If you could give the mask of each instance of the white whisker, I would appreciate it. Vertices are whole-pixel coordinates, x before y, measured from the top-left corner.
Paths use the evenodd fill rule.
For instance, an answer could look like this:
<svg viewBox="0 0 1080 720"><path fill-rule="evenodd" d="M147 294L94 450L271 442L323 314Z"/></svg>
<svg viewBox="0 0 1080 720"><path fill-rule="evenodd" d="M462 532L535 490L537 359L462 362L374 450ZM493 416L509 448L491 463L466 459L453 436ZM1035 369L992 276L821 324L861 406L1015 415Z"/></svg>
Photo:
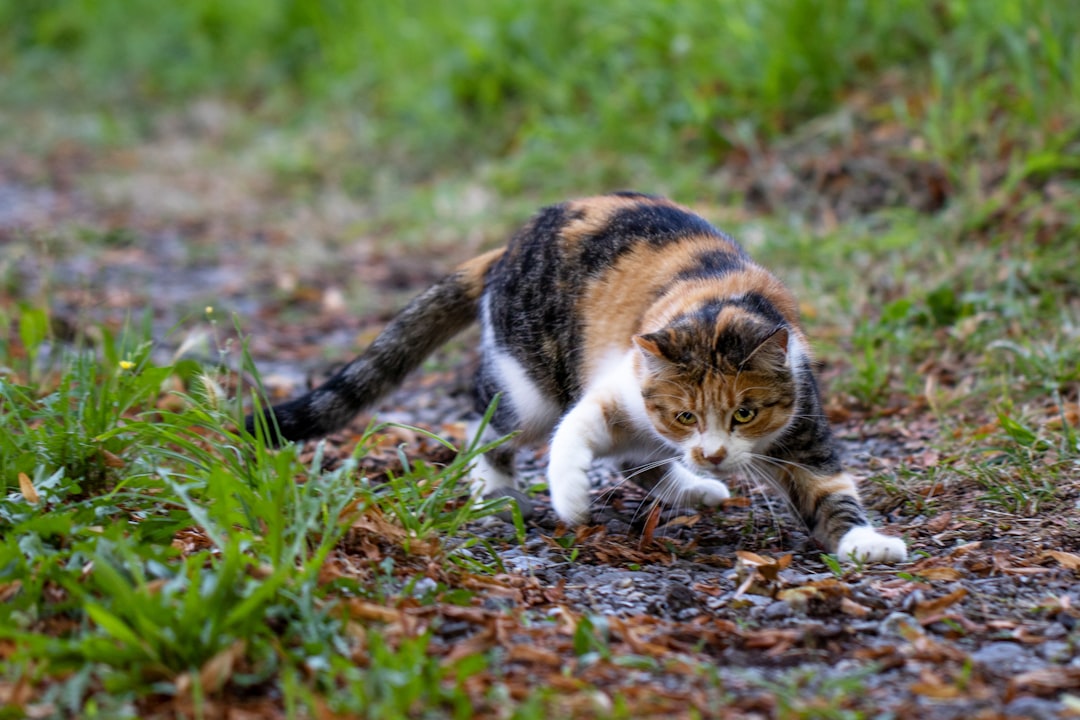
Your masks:
<svg viewBox="0 0 1080 720"><path fill-rule="evenodd" d="M767 455L755 453L748 453L753 460L766 463L771 466L781 468L788 466L797 468L811 474L814 474L814 470L808 466L794 461L774 457Z"/></svg>
<svg viewBox="0 0 1080 720"><path fill-rule="evenodd" d="M755 481L754 486L760 494L766 505L778 536L783 536L783 527L779 517L774 507L769 493L765 493L763 485L777 491L784 503L794 512L794 508L787 495L771 476L760 469L751 465L747 467L750 474Z"/></svg>

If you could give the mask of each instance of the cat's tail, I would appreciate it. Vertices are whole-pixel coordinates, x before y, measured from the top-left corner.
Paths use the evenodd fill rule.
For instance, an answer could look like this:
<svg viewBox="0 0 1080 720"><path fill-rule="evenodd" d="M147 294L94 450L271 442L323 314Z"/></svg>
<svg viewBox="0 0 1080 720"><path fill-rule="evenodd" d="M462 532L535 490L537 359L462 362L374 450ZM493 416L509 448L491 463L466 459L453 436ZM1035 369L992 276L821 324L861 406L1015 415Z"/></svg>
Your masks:
<svg viewBox="0 0 1080 720"><path fill-rule="evenodd" d="M273 444L323 436L344 427L352 418L394 389L435 350L477 319L479 301L482 294L488 269L502 256L504 248L488 252L459 266L455 271L415 298L391 321L366 350L323 384L301 397L263 410L258 424L264 426L268 441ZM248 432L255 433L257 417L250 415L244 420Z"/></svg>

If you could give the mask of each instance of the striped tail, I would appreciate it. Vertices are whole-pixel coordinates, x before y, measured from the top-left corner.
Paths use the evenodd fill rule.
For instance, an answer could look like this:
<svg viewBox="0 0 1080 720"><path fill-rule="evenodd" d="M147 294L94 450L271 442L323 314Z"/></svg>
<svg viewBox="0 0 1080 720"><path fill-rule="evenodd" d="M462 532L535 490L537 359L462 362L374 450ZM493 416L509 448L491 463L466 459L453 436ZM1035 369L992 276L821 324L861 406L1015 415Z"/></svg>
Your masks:
<svg viewBox="0 0 1080 720"><path fill-rule="evenodd" d="M301 397L263 410L260 418L250 414L245 420L246 429L254 435L257 425L264 426L267 438L273 444L324 436L345 426L350 420L394 389L435 350L475 321L487 271L503 254L504 248L489 252L461 265L456 270L410 302L376 338L366 350L322 385Z"/></svg>

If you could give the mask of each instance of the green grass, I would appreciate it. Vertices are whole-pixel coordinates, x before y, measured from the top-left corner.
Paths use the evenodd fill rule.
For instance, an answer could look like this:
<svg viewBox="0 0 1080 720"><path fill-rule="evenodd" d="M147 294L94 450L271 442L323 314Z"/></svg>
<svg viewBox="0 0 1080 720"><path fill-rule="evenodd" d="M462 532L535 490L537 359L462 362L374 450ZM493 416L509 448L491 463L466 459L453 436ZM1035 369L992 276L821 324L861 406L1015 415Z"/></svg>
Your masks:
<svg viewBox="0 0 1080 720"><path fill-rule="evenodd" d="M485 655L454 669L425 656L426 635L390 642L373 626L359 642L338 604L343 597L378 593L380 587L407 588L424 574L424 563L491 574L498 566L458 557L475 539L458 540L462 525L500 510L499 504L469 501L460 480L475 452L466 452L441 471L415 462L389 484L357 483L355 459L323 472L321 453L301 464L293 447L272 454L233 430L236 412L217 387L232 379L220 369L154 365L147 344L106 336L102 348L56 352L50 364L35 362L47 339L45 312L26 307L16 316L20 333L8 343L0 377L3 497L0 501L0 640L14 643L5 655L2 677L47 688L34 702L37 711L71 716L136 717L140 701L165 697L199 708L229 687L242 694L271 686L283 693L285 705L315 714L316 701L378 717L405 717L416 704L447 708L459 718L471 700L459 687L464 678L488 666ZM386 517L404 536L399 560L374 564L372 585L321 582L320 571L355 521L368 516ZM372 655L370 672L357 668L352 655L362 651ZM15 362L11 348L25 350L25 362ZM178 381L189 390L166 390ZM194 546L176 545L185 536ZM343 682L352 692L336 693Z"/></svg>
<svg viewBox="0 0 1080 720"><path fill-rule="evenodd" d="M866 678L874 673L876 669L872 664L863 668L841 675L822 678L799 669L790 670L783 673L775 680L751 680L753 684L758 684L778 700L774 715L781 720L862 720L873 716L872 711L863 708L873 703L866 697Z"/></svg>

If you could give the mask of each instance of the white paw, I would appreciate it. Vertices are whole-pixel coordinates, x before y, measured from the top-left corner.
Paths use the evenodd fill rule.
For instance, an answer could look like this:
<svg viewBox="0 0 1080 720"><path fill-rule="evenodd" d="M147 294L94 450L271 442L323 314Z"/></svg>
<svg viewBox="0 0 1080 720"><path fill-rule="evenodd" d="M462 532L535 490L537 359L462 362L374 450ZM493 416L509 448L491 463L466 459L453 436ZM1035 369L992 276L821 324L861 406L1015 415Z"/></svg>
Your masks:
<svg viewBox="0 0 1080 720"><path fill-rule="evenodd" d="M861 526L850 529L840 540L835 553L841 561L882 562L891 563L904 561L907 557L906 545L902 539L882 534L870 526Z"/></svg>
<svg viewBox="0 0 1080 720"><path fill-rule="evenodd" d="M571 527L587 524L590 518L590 500L587 482L583 488L566 484L554 482L549 478L549 486L553 508L558 518Z"/></svg>
<svg viewBox="0 0 1080 720"><path fill-rule="evenodd" d="M697 484L687 490L687 496L692 502L701 504L710 507L715 507L731 496L730 491L724 483L718 480L699 481Z"/></svg>
<svg viewBox="0 0 1080 720"><path fill-rule="evenodd" d="M555 466L549 466L548 475L548 484L553 508L558 518L570 526L579 526L587 523L590 518L590 485L586 472L570 469L560 472Z"/></svg>

